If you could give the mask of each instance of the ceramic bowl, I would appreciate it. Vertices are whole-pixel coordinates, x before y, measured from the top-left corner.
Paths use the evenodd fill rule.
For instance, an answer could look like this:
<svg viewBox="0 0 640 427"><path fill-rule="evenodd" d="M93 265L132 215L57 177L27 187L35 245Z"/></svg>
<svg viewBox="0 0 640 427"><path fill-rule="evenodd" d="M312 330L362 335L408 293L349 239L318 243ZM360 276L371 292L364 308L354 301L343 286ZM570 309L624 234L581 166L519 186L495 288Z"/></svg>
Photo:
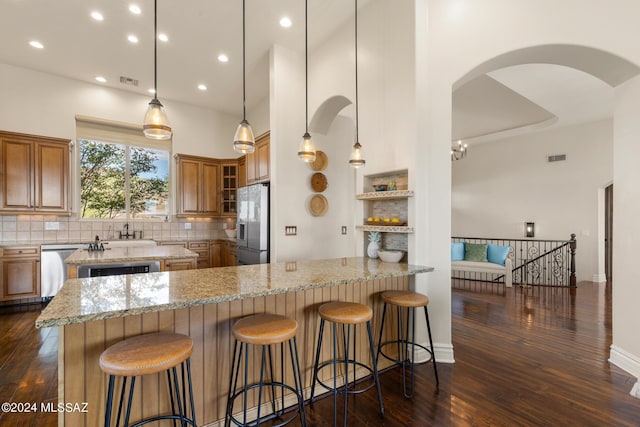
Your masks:
<svg viewBox="0 0 640 427"><path fill-rule="evenodd" d="M373 186L374 190L378 192L381 191L386 191L388 186L386 184L382 184L380 185L375 185Z"/></svg>
<svg viewBox="0 0 640 427"><path fill-rule="evenodd" d="M236 238L236 229L225 229L225 234L230 238Z"/></svg>
<svg viewBox="0 0 640 427"><path fill-rule="evenodd" d="M382 261L387 262L399 262L402 258L404 254L404 251L400 250L378 250L378 255Z"/></svg>

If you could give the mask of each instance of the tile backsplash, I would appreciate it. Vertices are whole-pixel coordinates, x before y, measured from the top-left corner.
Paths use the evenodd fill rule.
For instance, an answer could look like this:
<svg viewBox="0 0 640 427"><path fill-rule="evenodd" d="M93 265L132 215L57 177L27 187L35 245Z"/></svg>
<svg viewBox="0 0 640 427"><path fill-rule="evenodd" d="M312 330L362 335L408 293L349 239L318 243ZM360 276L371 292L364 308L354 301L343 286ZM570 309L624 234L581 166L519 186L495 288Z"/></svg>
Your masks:
<svg viewBox="0 0 640 427"><path fill-rule="evenodd" d="M97 234L101 240L113 240L118 239L120 231L125 232L126 221L114 220L103 221L97 220L79 220L74 216L64 217L37 215L0 215L0 243L81 242L91 242ZM129 233L142 231L142 238L157 240L190 240L224 238L224 225L230 228L235 226L235 218L223 219L178 218L174 217L169 221L129 221Z"/></svg>

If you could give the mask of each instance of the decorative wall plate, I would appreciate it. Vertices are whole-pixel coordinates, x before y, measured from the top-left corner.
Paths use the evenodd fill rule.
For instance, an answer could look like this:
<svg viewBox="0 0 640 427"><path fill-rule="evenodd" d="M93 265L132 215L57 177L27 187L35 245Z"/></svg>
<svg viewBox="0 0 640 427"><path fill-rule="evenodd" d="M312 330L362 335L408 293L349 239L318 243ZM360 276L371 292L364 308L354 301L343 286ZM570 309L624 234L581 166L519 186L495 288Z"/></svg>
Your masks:
<svg viewBox="0 0 640 427"><path fill-rule="evenodd" d="M322 151L317 149L316 154L316 160L313 162L309 163L309 165L313 170L317 171L321 171L325 170L328 165L328 158L326 154Z"/></svg>
<svg viewBox="0 0 640 427"><path fill-rule="evenodd" d="M328 210L328 200L324 196L320 194L315 194L317 195L312 196L309 202L309 207L310 211L313 216L321 216L325 215Z"/></svg>
<svg viewBox="0 0 640 427"><path fill-rule="evenodd" d="M320 193L327 189L328 184L326 176L323 173L319 172L315 172L311 177L311 181L310 179L311 186L314 191Z"/></svg>

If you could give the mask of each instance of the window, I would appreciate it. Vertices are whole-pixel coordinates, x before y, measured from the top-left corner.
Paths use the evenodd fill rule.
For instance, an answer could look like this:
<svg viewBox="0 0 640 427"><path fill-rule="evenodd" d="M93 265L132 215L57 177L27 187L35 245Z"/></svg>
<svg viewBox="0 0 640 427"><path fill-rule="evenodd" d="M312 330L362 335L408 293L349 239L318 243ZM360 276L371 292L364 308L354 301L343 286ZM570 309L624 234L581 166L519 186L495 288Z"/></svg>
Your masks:
<svg viewBox="0 0 640 427"><path fill-rule="evenodd" d="M134 126L76 117L79 154L80 196L80 219L121 219L119 220L165 218L170 214L169 199L170 142L166 144L150 142L143 137L141 129Z"/></svg>
<svg viewBox="0 0 640 427"><path fill-rule="evenodd" d="M169 162L169 152L160 150L122 145L83 139L80 143L80 184L81 188L80 199L81 204L80 215L82 219L126 219L163 218L169 214L168 197L169 182L168 178Z"/></svg>

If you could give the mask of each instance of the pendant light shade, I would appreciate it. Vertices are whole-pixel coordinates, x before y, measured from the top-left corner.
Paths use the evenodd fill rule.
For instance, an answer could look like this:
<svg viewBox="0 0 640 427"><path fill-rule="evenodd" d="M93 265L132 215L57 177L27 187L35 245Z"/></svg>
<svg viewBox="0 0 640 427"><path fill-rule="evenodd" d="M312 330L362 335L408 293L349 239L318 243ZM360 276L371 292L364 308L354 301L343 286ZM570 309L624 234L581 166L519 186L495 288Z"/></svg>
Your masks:
<svg viewBox="0 0 640 427"><path fill-rule="evenodd" d="M146 113L144 117L143 126L143 132L146 138L161 140L166 140L172 138L172 131L163 106L157 98L157 0L154 0L154 97L150 102Z"/></svg>
<svg viewBox="0 0 640 427"><path fill-rule="evenodd" d="M349 159L349 164L355 168L357 168L361 167L365 165L365 161L362 156L361 147L360 143L356 142L353 147L351 154L350 161Z"/></svg>
<svg viewBox="0 0 640 427"><path fill-rule="evenodd" d="M298 153L299 158L305 162L310 163L315 161L316 157L316 152L315 145L312 139L310 134L307 132L303 135L303 139L301 143L299 148Z"/></svg>
<svg viewBox="0 0 640 427"><path fill-rule="evenodd" d="M315 145L308 130L308 62L307 21L308 23L307 14L307 0L305 0L305 130L305 134L303 135L303 139L299 147L298 156L301 160L307 163L315 162L316 157L316 150Z"/></svg>
<svg viewBox="0 0 640 427"><path fill-rule="evenodd" d="M243 119L240 123L235 133L234 137L233 146L235 151L242 154L253 153L255 149L255 142L254 135L249 123L246 119L246 82L245 59L246 50L245 45L245 0L243 0L242 21L243 65Z"/></svg>
<svg viewBox="0 0 640 427"><path fill-rule="evenodd" d="M145 137L152 139L165 140L171 138L172 134L172 130L162 104L155 97L149 104L147 111L144 118L143 131Z"/></svg>
<svg viewBox="0 0 640 427"><path fill-rule="evenodd" d="M255 150L255 141L253 132L247 120L243 119L238 126L234 136L234 151L244 154L251 153Z"/></svg>
<svg viewBox="0 0 640 427"><path fill-rule="evenodd" d="M357 168L363 167L365 165L365 161L362 155L361 148L362 147L359 141L359 118L358 85L358 8L358 1L355 0L355 53L355 140L349 162L352 167Z"/></svg>

